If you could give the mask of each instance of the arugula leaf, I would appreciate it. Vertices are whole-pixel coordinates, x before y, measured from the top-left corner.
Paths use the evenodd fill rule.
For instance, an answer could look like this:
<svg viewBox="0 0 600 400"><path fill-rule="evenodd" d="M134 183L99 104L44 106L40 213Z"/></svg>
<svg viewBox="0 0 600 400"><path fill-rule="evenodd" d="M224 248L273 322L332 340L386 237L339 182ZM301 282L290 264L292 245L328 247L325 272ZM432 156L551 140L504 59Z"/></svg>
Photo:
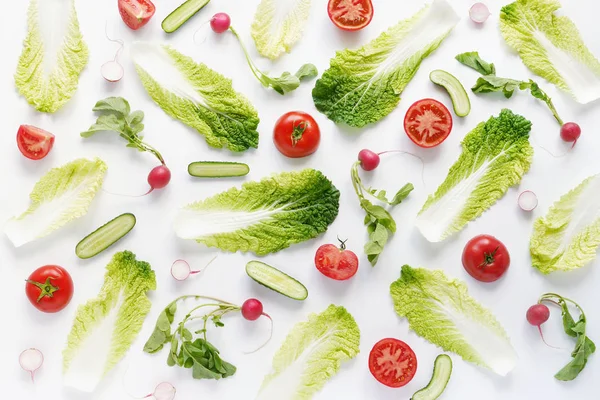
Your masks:
<svg viewBox="0 0 600 400"><path fill-rule="evenodd" d="M470 67L478 72L483 75L495 75L496 71L493 63L488 63L479 57L478 52L466 52L456 56L455 59L464 65Z"/></svg>

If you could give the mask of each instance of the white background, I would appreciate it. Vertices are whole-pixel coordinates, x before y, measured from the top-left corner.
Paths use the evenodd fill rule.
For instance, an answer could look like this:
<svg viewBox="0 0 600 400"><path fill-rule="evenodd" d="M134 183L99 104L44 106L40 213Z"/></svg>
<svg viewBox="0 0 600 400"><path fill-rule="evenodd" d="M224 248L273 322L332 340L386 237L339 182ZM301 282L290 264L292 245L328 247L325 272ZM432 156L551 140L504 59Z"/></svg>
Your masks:
<svg viewBox="0 0 600 400"><path fill-rule="evenodd" d="M493 16L480 28L467 19L471 0L454 0L452 4L462 19L455 31L424 64L402 95L399 107L381 122L360 130L335 125L315 110L310 94L315 82L304 83L297 91L284 97L260 86L250 73L237 42L229 32L217 38L205 25L196 38L209 37L202 46L193 43L193 32L215 12L227 11L260 67L279 73L312 61L322 73L336 50L363 45L389 26L415 13L425 2L375 0L375 17L369 26L356 34L339 31L328 19L325 0L314 0L307 32L292 52L274 64L258 57L248 31L258 0L215 0L177 32L167 37L160 28L161 21L181 0L156 0L157 12L148 26L134 33L119 18L116 0L104 1L76 1L81 26L91 56L74 98L54 115L39 114L15 93L13 76L25 31L27 1L13 1L1 18L0 29L4 54L0 66L0 94L1 98L0 141L0 221L25 210L32 186L47 170L79 157L100 156L109 166L103 189L114 192L136 194L147 191L146 176L157 160L128 148L115 133L84 140L78 135L96 120L91 110L96 101L110 95L127 97L133 108L146 111L146 140L161 151L174 175L168 188L136 199L99 193L86 216L51 236L15 250L5 237L0 238L3 313L0 334L0 377L3 392L13 399L125 399L150 393L156 384L167 379L177 387L177 399L253 399L270 366L272 357L293 325L332 303L346 306L361 327L361 351L314 399L405 399L429 381L434 358L442 351L409 331L408 323L395 315L388 289L403 264L444 269L448 275L465 280L473 297L492 310L507 330L520 359L515 370L504 379L453 356L454 371L444 399L593 399L600 369L598 354L591 357L587 367L574 382L558 382L552 375L570 360L569 351L545 348L536 331L525 321L525 311L543 292L554 291L577 300L587 312L589 337L600 342L599 273L597 264L573 272L544 277L530 266L528 243L533 220L544 214L553 200L599 169L597 150L600 142L595 123L600 103L581 106L538 77L564 119L578 121L584 133L576 148L564 158L554 158L539 148L543 146L558 155L568 148L559 139L559 128L544 104L521 92L509 100L493 95L471 96L472 112L466 119L456 118L453 133L441 146L428 150L416 148L405 135L401 124L407 107L419 98L434 97L451 106L448 96L429 81L428 73L437 67L450 71L470 88L478 75L453 59L459 52L479 50L484 59L495 62L499 75L520 79L534 77L504 43L498 31L498 14L502 1L491 1ZM179 257L199 268L217 252L176 238L171 227L176 208L249 180L257 180L270 173L309 167L321 169L341 191L340 215L325 235L263 259L305 282L311 294L305 302L294 302L255 284L245 275L244 266L252 254L221 254L206 273L179 284L170 277L170 264ZM232 79L235 89L249 97L260 113L260 148L240 155L209 148L196 132L167 116L144 92L125 49L121 59L126 71L122 82L108 85L100 76L100 66L114 56L116 45L106 40L103 29L107 21L109 34L124 39L127 44L139 39L166 42ZM512 188L495 206L454 237L440 244L429 244L414 227L414 219L427 194L435 189L460 153L459 141L478 123L499 112L505 106L533 121L532 140L535 150L534 164L518 188ZM157 274L158 290L151 294L153 308L126 358L103 382L94 395L71 392L61 384L61 355L77 306L96 295L103 281L104 268L115 251L129 249L151 263ZM240 318L227 318L225 328L210 334L223 356L239 368L235 376L221 381L194 381L190 371L166 366L166 351L154 356L141 352L161 309L178 295L187 293L214 295L239 304L249 297L259 297L276 322L273 339L264 350L249 356L241 353L265 339L267 323L243 323ZM362 212L349 180L350 168L361 148L407 150L425 158L425 188L420 181L420 163L409 156L386 156L378 170L363 179L377 187L395 190L409 180L417 187L408 200L392 211L399 228L374 269L361 253L366 237ZM368 371L367 358L373 344L384 337L396 337L409 343L417 354L419 366L415 379L403 389L390 389L376 382ZM43 314L34 309L25 298L23 281L35 268L52 262L68 268L76 284L72 303L59 314ZM310 112L319 122L323 136L319 151L307 159L293 160L282 157L271 143L272 128L279 115L294 109ZM459 260L465 241L480 233L494 234L506 244L513 260L507 275L495 284L481 284L468 277ZM134 212L139 222L133 231L113 248L88 261L79 260L74 253L75 244L85 235L122 212ZM360 255L360 272L349 282L334 282L322 276L314 267L313 256L320 244L336 242L336 236L348 237L348 246ZM18 152L14 138L19 124L34 124L57 134L51 154L42 161L29 161ZM199 160L236 160L248 163L252 172L244 179L202 181L187 176L187 163ZM575 21L592 53L600 56L597 16L600 4L594 0L565 2L564 12ZM30 346L43 350L46 360L33 385L18 365L18 353ZM570 350L575 344L561 332L560 311L555 309L544 329L549 342ZM521 213L516 204L517 193L527 188L537 192L541 204L532 214Z"/></svg>

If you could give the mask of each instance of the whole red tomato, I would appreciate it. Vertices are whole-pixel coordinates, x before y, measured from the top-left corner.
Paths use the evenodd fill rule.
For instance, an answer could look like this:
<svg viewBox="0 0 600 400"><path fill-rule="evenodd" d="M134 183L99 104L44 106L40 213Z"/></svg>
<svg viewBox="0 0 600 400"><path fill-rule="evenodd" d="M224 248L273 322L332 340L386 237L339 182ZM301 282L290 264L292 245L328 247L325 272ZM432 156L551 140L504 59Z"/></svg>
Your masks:
<svg viewBox="0 0 600 400"><path fill-rule="evenodd" d="M150 0L118 0L118 7L120 15L127 26L133 30L137 30L147 24L156 11L155 6Z"/></svg>
<svg viewBox="0 0 600 400"><path fill-rule="evenodd" d="M480 235L471 239L466 245L463 251L462 262L465 269L472 277L482 282L493 282L500 278L506 271L510 264L510 257L507 249L504 244L494 237L489 235Z"/></svg>
<svg viewBox="0 0 600 400"><path fill-rule="evenodd" d="M39 268L32 273L27 280L25 290L28 298L32 305L42 312L51 313L57 312L65 308L69 303L73 295L73 282L69 273L62 267L55 265L47 265Z"/></svg>
<svg viewBox="0 0 600 400"><path fill-rule="evenodd" d="M275 125L274 132L274 143L277 149L284 155L291 158L298 158L308 156L316 151L320 142L320 129L313 117L306 113L298 111L293 111L285 114L279 118Z"/></svg>

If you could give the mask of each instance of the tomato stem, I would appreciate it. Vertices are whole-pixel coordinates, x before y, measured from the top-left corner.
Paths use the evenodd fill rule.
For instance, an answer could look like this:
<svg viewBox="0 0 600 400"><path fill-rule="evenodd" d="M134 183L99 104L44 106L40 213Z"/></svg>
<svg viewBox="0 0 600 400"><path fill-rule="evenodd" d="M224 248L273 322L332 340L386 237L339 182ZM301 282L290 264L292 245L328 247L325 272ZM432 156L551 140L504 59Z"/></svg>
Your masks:
<svg viewBox="0 0 600 400"><path fill-rule="evenodd" d="M301 121L300 123L296 125L294 121L291 137L292 143L293 148L300 141L307 127L307 123L305 121Z"/></svg>
<svg viewBox="0 0 600 400"><path fill-rule="evenodd" d="M52 285L51 281L52 277L48 277L45 282L46 283L41 283L36 281L30 280L26 280L26 282L35 286L39 288L41 292L36 301L39 303L42 298L45 297L53 298L53 293L59 290L59 288Z"/></svg>
<svg viewBox="0 0 600 400"><path fill-rule="evenodd" d="M337 238L340 243L340 245L339 249L342 251L346 249L346 245L345 244L348 240L349 239L341 240L338 235L338 237Z"/></svg>
<svg viewBox="0 0 600 400"><path fill-rule="evenodd" d="M494 251L490 253L484 252L484 260L479 266L479 268L483 268L493 263L494 263L496 254L499 249L499 246L495 248Z"/></svg>

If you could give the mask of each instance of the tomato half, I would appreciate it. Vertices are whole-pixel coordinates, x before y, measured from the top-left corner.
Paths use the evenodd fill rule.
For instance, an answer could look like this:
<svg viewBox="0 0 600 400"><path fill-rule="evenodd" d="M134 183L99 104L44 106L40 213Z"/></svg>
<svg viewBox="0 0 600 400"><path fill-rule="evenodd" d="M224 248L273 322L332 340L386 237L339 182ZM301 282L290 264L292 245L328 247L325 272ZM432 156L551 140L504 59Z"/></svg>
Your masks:
<svg viewBox="0 0 600 400"><path fill-rule="evenodd" d="M300 111L293 111L285 114L279 118L275 125L274 132L274 143L277 149L284 155L291 158L298 158L307 156L314 153L318 148L320 141L320 130L318 125L314 118L308 114Z"/></svg>
<svg viewBox="0 0 600 400"><path fill-rule="evenodd" d="M328 7L328 13L331 20L338 28L349 31L354 31L362 29L370 23L373 17L373 6L371 0L329 0Z"/></svg>
<svg viewBox="0 0 600 400"><path fill-rule="evenodd" d="M150 0L118 0L118 7L121 17L127 26L133 30L137 30L147 24L156 11L155 6Z"/></svg>
<svg viewBox="0 0 600 400"><path fill-rule="evenodd" d="M412 381L417 369L417 359L415 353L405 342L392 338L386 338L376 343L371 350L369 357L369 369L373 376L381 383L387 386L395 388L401 387Z"/></svg>
<svg viewBox="0 0 600 400"><path fill-rule="evenodd" d="M34 160L39 160L44 158L49 153L53 146L55 138L53 134L37 127L29 125L21 125L18 130L17 135L17 144L20 151L27 158Z"/></svg>
<svg viewBox="0 0 600 400"><path fill-rule="evenodd" d="M358 259L355 253L345 248L345 242L342 242L339 248L332 244L328 244L320 246L315 255L315 264L317 268L323 275L336 280L345 280L349 279L355 275L358 269Z"/></svg>
<svg viewBox="0 0 600 400"><path fill-rule="evenodd" d="M453 126L453 120L449 111L443 104L436 100L427 98L420 100L411 105L406 114L404 121L404 128L409 138L420 147L427 148L435 147L444 141L449 135Z"/></svg>
<svg viewBox="0 0 600 400"><path fill-rule="evenodd" d="M39 268L32 273L26 282L25 290L28 298L32 305L41 311L48 313L55 313L65 308L69 303L73 295L73 282L69 273L62 267L55 265L47 265Z"/></svg>
<svg viewBox="0 0 600 400"><path fill-rule="evenodd" d="M507 249L504 244L494 237L489 235L480 235L471 239L466 245L463 251L462 258L462 262L465 269L472 277L482 282L492 282L497 280L508 270L510 263L510 256Z"/></svg>

